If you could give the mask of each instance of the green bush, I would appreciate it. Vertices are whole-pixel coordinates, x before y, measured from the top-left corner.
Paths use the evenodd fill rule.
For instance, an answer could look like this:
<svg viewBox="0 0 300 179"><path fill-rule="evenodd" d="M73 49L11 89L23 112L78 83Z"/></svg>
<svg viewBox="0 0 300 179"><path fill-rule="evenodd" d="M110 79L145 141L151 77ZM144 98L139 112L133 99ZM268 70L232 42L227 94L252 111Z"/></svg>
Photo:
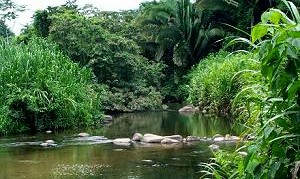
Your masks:
<svg viewBox="0 0 300 179"><path fill-rule="evenodd" d="M1 40L0 44L0 133L23 132L21 131L32 130L59 129L91 125L95 118L101 116L100 107L100 100L98 95L103 91L91 82L92 72L84 67L83 69L59 52L57 47L44 40L38 39L34 39L27 44L29 45L2 42Z"/></svg>
<svg viewBox="0 0 300 179"><path fill-rule="evenodd" d="M252 77L246 73L238 75L235 74L241 70L248 69L256 69L258 65L254 61L250 60L251 56L243 54L230 54L221 50L220 52L210 55L204 59L190 72L189 76L190 80L189 84L187 88L189 94L188 101L193 104L202 108L209 107L215 112L219 112L226 113L230 112L232 102L236 95L243 86L247 85Z"/></svg>

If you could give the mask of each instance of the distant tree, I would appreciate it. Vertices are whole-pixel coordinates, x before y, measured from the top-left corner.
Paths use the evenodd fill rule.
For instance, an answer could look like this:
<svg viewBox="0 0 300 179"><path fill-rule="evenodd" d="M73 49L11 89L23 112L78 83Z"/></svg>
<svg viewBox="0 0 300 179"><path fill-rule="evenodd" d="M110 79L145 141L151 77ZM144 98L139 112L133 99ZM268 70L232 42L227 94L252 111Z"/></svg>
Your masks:
<svg viewBox="0 0 300 179"><path fill-rule="evenodd" d="M17 17L17 13L21 11L24 11L25 6L21 5L19 5L15 4L12 0L0 0L0 20L5 21L5 20L14 19Z"/></svg>
<svg viewBox="0 0 300 179"><path fill-rule="evenodd" d="M46 10L40 11L42 10L37 10L39 11L36 11L33 17L34 19L33 25L35 29L38 36L43 37L47 37L49 34L49 30L51 22L51 20L49 18L49 14Z"/></svg>
<svg viewBox="0 0 300 179"><path fill-rule="evenodd" d="M3 37L7 37L15 35L13 33L8 27L5 23L5 22L0 20L0 36Z"/></svg>

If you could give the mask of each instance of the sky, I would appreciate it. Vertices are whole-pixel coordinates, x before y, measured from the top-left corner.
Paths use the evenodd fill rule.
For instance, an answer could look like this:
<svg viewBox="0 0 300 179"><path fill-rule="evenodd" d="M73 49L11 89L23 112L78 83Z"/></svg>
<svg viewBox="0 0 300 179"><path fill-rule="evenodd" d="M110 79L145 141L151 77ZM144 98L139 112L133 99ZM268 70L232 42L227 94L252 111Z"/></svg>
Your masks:
<svg viewBox="0 0 300 179"><path fill-rule="evenodd" d="M27 24L31 22L31 18L33 14L36 10L42 10L48 7L49 6L56 6L61 5L65 3L65 0L13 0L16 4L21 5L26 5L26 10L23 12L19 13L19 17L16 19L9 22L7 22L7 24L16 35L18 35L23 27ZM85 5L86 4L91 4L101 10L108 11L115 11L133 9L137 9L140 3L143 2L148 1L150 0L77 0L77 4L81 7Z"/></svg>

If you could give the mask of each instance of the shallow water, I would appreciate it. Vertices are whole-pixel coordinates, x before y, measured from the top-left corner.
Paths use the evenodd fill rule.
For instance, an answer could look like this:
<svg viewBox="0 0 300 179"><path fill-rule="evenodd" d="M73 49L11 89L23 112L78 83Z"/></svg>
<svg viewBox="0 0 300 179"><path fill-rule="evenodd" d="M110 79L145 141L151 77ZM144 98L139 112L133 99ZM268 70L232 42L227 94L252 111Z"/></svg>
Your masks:
<svg viewBox="0 0 300 179"><path fill-rule="evenodd" d="M210 137L217 133L224 135L230 132L230 126L224 119L212 117L204 117L200 115L184 116L175 111L167 112L154 112L132 113L114 116L114 122L111 124L102 128L90 130L76 130L50 134L42 133L34 135L27 135L6 137L0 139L0 178L109 178L122 178L126 179L145 178L145 179L164 178L176 179L177 178L197 178L201 177L199 163L207 161L212 154L208 148L210 142L201 142L184 144L166 145L145 145L139 144L128 146L118 146L113 144L106 140L96 142L79 140L74 136L80 132L88 132L94 136L104 136L110 139L121 137L131 137L135 132L165 135L179 134L185 136L189 135L206 136ZM44 147L38 146L41 142L48 139L55 140L58 145L55 147ZM222 147L231 147L233 144L227 144Z"/></svg>

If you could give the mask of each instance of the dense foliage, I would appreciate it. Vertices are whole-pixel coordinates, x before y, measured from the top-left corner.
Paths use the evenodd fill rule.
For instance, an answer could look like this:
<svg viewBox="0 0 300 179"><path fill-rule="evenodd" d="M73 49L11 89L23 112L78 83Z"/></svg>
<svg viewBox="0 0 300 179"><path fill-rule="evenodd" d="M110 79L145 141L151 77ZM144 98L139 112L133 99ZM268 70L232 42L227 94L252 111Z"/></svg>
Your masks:
<svg viewBox="0 0 300 179"><path fill-rule="evenodd" d="M134 41L107 31L101 25L101 19L94 17L86 17L75 11L69 11L65 11L51 16L52 24L51 22L49 37L60 46L61 50L65 53L72 59L82 65L91 67L98 82L107 85L109 93L107 95L104 104L107 110L129 111L134 110L141 110L159 108L161 104L161 98L160 94L156 89L159 85L160 72L162 66L158 63L155 64L150 62L140 54L140 50Z"/></svg>
<svg viewBox="0 0 300 179"><path fill-rule="evenodd" d="M57 46L53 45L48 41L37 39L33 39L28 45L11 43L1 41L0 50L0 82L1 86L0 91L0 133L20 132L29 130L34 131L38 130L55 129L70 128L78 126L88 126L101 117L99 96L102 90L91 82L92 74L88 69L79 67L79 65L73 63L58 50Z"/></svg>
<svg viewBox="0 0 300 179"><path fill-rule="evenodd" d="M254 26L251 33L252 43L246 39L237 39L247 41L254 48L253 52L260 63L260 73L262 80L255 83L249 88L244 88L243 91L256 91L258 94L264 91L263 95L258 95L248 98L247 103L256 107L248 109L251 114L253 112L251 121L247 121L248 131L256 135L256 139L252 142L247 143L245 147L238 149L234 154L221 152L216 155L216 161L221 165L215 164L209 164L206 168L213 169L211 174L219 178L295 178L299 177L299 166L300 154L299 113L300 109L299 104L299 91L300 93L299 83L300 27L299 29L300 16L296 7L292 2L283 1L289 10L290 18L283 12L277 9L271 9L261 15L261 23ZM238 150L244 150L248 153L246 157L243 157L238 154Z"/></svg>

